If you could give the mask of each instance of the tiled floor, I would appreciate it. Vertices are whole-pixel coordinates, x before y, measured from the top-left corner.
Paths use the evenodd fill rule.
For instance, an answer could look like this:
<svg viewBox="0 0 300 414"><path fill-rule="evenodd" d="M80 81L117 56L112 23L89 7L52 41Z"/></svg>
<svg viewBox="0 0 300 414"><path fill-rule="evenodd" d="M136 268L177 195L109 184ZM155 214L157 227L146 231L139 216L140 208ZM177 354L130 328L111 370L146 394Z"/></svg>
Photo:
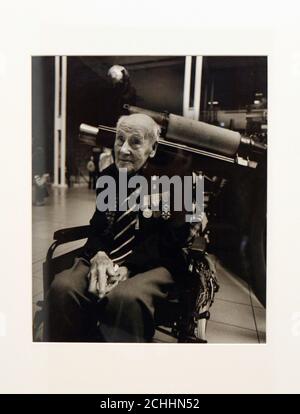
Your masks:
<svg viewBox="0 0 300 414"><path fill-rule="evenodd" d="M211 317L207 326L207 338L209 343L264 343L266 339L265 311L254 295L246 282L230 272L215 258L217 273L220 284L220 290L216 295L214 303L210 311ZM84 187L69 189L52 189L51 194L44 207L33 207L32 215L33 221L33 263L32 267L33 277L32 289L33 293L33 314L38 309L37 302L43 299L42 265L47 251L51 243L54 231L66 227L70 227L87 224L93 213L95 204L95 193ZM57 253L69 251L81 245L81 241L62 246L57 249ZM170 336L157 332L155 338L155 342L175 342Z"/></svg>

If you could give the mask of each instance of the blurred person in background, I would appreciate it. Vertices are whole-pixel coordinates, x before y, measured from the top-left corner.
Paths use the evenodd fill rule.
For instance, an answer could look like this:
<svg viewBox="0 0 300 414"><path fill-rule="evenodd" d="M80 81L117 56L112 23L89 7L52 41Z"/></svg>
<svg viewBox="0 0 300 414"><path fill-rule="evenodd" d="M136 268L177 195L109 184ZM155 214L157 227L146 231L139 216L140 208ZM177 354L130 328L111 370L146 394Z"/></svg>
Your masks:
<svg viewBox="0 0 300 414"><path fill-rule="evenodd" d="M87 169L89 173L89 179L88 188L94 190L96 187L96 167L94 162L94 158L95 157L91 156L87 164Z"/></svg>
<svg viewBox="0 0 300 414"><path fill-rule="evenodd" d="M49 175L46 171L45 163L46 163L44 150L42 146L35 147L34 142L33 144L32 167L33 186L34 184L33 193L33 205L37 206L41 206L45 205L45 198L49 195L47 187L48 179Z"/></svg>

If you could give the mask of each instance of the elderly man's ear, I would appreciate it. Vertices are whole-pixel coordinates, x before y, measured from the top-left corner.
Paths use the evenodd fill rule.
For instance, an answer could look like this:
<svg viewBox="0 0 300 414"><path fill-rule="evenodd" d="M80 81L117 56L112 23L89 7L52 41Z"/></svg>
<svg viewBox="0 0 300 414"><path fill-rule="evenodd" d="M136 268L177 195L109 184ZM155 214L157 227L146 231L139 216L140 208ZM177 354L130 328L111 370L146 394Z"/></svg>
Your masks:
<svg viewBox="0 0 300 414"><path fill-rule="evenodd" d="M152 158L155 156L158 146L158 142L155 142L152 147L152 151L150 152L149 157Z"/></svg>

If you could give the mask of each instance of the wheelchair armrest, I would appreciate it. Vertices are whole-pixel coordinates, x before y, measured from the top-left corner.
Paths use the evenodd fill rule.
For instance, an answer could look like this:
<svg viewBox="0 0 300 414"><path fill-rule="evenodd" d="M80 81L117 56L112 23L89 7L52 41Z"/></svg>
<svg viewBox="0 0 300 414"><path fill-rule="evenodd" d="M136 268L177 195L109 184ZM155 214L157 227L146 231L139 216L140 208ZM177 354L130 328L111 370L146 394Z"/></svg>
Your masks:
<svg viewBox="0 0 300 414"><path fill-rule="evenodd" d="M89 233L90 226L88 225L84 225L86 226L81 226L69 228L61 229L54 232L54 237L53 235L54 240L58 242L58 244L66 243L78 240L84 239L88 237Z"/></svg>

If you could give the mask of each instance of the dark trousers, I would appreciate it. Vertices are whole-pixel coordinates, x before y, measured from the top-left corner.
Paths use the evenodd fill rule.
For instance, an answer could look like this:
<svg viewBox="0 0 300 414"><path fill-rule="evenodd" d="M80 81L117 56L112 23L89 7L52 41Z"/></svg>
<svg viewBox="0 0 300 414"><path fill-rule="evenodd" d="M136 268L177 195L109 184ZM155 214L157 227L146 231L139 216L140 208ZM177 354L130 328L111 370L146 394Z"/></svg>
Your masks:
<svg viewBox="0 0 300 414"><path fill-rule="evenodd" d="M174 285L174 281L169 271L162 267L156 268L146 272L138 274L119 284L99 302L96 297L88 292L88 280L89 266L80 259L75 259L73 267L58 274L52 283L46 301L46 310L44 332L44 341L65 342L104 341L109 342L149 342L155 333L155 314L158 305L166 301L169 291Z"/></svg>
<svg viewBox="0 0 300 414"><path fill-rule="evenodd" d="M96 185L97 177L95 172L89 172L89 180L88 187L89 189L93 189L93 191L96 187Z"/></svg>

